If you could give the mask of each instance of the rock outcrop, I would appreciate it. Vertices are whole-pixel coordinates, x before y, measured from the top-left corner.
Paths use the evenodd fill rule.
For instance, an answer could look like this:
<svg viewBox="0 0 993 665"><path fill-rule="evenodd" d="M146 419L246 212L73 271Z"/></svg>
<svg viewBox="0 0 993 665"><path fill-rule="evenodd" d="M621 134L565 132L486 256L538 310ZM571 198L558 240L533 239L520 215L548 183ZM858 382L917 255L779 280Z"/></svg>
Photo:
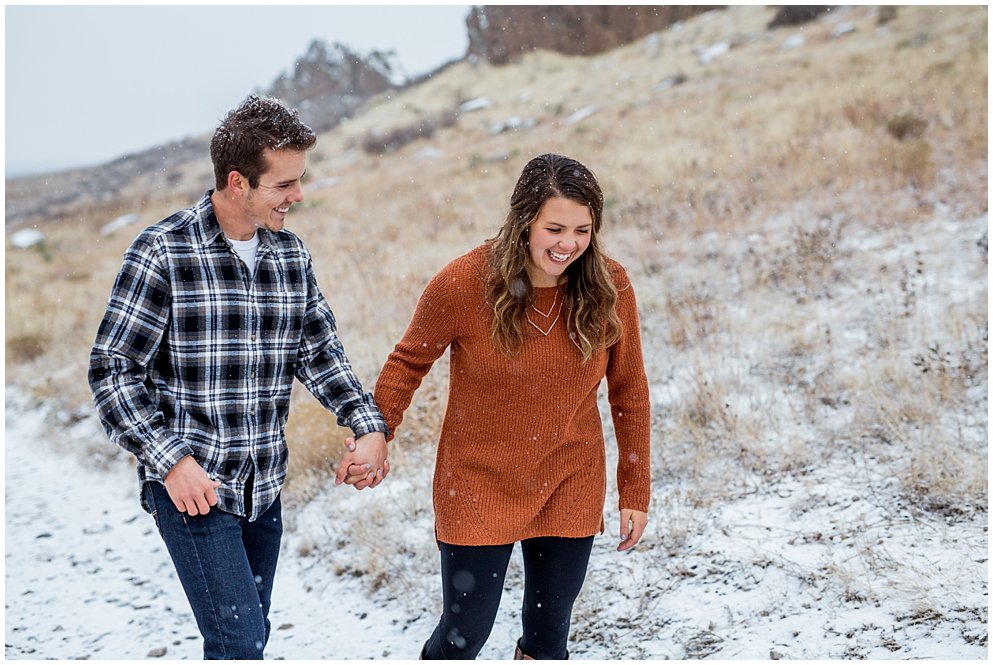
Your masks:
<svg viewBox="0 0 993 665"><path fill-rule="evenodd" d="M832 6L811 6L789 5L779 8L767 27L771 29L776 27L800 25L808 22L814 20L822 14L831 11Z"/></svg>
<svg viewBox="0 0 993 665"><path fill-rule="evenodd" d="M468 56L475 56L495 65L506 64L535 49L542 48L569 55L594 55L627 43L651 33L665 29L674 23L704 12L721 8L717 6L632 6L586 5L524 6L495 5L491 6L474 6L466 20L469 38Z"/></svg>
<svg viewBox="0 0 993 665"><path fill-rule="evenodd" d="M342 120L351 116L369 98L397 86L398 69L394 61L396 55L391 51L375 51L363 56L338 43L328 45L320 40L314 40L292 69L280 75L266 92L299 110L301 119L317 131L323 131L332 128Z"/></svg>

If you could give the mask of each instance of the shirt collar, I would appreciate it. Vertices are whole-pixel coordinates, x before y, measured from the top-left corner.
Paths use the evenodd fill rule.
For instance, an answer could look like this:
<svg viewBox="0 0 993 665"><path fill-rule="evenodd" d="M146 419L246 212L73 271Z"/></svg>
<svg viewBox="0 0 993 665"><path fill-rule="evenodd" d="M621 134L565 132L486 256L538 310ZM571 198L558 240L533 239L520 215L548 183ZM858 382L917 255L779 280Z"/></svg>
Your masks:
<svg viewBox="0 0 993 665"><path fill-rule="evenodd" d="M215 190L211 189L193 206L192 211L195 216L200 233L202 244L209 245L217 241L218 236L223 236L223 232L216 217L211 200L211 196ZM266 229L258 228L259 247L267 246L274 247L272 232Z"/></svg>
<svg viewBox="0 0 993 665"><path fill-rule="evenodd" d="M222 231L216 217L211 200L211 196L215 190L211 189L193 206L192 211L195 216L201 235L201 242L206 245L211 244L216 241L218 236L222 235Z"/></svg>

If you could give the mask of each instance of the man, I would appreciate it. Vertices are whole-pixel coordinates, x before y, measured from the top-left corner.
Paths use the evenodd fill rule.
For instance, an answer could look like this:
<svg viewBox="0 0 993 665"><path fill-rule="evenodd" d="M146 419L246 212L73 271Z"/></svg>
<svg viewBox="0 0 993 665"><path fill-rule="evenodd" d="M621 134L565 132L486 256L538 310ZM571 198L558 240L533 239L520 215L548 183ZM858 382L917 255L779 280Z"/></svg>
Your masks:
<svg viewBox="0 0 993 665"><path fill-rule="evenodd" d="M388 471L385 422L369 393L364 393L337 337L335 319L316 282L308 250L298 237L282 228L291 206L303 200L301 181L316 134L276 99L251 96L220 123L209 146L217 185L196 204L144 230L127 250L90 357L89 380L99 415L110 439L137 457L142 506L153 515L191 605L204 642L204 659L261 659L270 633L269 608L282 531L280 493L286 472L288 452L284 433L293 378L297 378L356 435L345 458L360 475L347 479L355 488L376 487Z"/></svg>

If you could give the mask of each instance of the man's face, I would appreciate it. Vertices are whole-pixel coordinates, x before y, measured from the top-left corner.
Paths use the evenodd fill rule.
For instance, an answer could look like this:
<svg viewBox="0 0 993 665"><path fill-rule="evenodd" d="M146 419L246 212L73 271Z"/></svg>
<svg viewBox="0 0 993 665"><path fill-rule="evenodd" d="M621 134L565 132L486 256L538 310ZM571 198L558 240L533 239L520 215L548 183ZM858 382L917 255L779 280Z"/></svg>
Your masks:
<svg viewBox="0 0 993 665"><path fill-rule="evenodd" d="M258 187L249 189L244 202L244 212L249 221L256 227L278 232L284 227L285 218L291 205L304 200L301 181L306 169L306 152L286 149L273 151L267 149L265 153L268 168L260 177Z"/></svg>

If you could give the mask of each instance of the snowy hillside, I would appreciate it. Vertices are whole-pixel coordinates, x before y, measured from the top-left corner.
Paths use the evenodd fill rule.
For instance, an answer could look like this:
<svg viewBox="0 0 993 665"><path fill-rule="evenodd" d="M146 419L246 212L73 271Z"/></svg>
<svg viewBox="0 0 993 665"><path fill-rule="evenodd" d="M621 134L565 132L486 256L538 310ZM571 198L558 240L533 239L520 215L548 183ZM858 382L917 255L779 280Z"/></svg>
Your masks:
<svg viewBox="0 0 993 665"><path fill-rule="evenodd" d="M576 608L569 651L575 659L986 659L988 655L988 14L986 7L841 7L801 27L769 28L769 6L741 6L707 13L598 57L570 57L539 51L506 68L463 62L401 93L383 96L321 138L308 163L307 201L290 211L286 225L306 240L350 359L368 387L404 329L426 280L449 261L496 232L515 179L529 156L550 150L590 164L606 191L604 246L628 270L637 293L652 401L653 504L648 531L634 552L616 554L616 489L608 486L605 533L596 541L587 582ZM132 461L109 443L96 422L86 381L87 354L123 252L139 229L192 202L211 185L207 154L197 164L138 176L105 200L91 194L31 213L32 243L7 242L6 275L6 658L199 658L196 628L152 521L138 506ZM361 492L334 486L330 476L345 434L305 391L297 388L288 428L291 472L284 494L286 533L276 584L268 658L414 659L437 618L440 599L430 491L435 439L445 406L448 362L442 360L419 389L391 453L394 472L379 489ZM521 560L514 556L496 628L481 657L509 659L519 630ZM615 457L608 423L608 465Z"/></svg>

